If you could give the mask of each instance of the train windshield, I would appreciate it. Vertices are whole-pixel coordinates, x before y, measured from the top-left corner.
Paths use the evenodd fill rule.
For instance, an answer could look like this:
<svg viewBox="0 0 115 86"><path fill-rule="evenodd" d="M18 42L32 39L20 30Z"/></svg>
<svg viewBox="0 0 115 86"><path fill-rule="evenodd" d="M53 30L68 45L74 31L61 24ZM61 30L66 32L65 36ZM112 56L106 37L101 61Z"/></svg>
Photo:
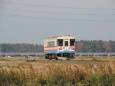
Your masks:
<svg viewBox="0 0 115 86"><path fill-rule="evenodd" d="M65 46L68 46L68 41L65 41Z"/></svg>
<svg viewBox="0 0 115 86"><path fill-rule="evenodd" d="M63 39L57 39L57 45L59 46L63 46Z"/></svg>
<svg viewBox="0 0 115 86"><path fill-rule="evenodd" d="M75 42L75 39L70 39L70 46L74 46Z"/></svg>

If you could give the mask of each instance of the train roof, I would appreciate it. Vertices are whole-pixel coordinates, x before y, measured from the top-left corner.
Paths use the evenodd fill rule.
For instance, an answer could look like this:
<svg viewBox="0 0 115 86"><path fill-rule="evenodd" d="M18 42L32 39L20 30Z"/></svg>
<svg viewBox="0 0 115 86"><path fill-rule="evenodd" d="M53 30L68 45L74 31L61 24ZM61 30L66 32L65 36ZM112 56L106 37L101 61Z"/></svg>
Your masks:
<svg viewBox="0 0 115 86"><path fill-rule="evenodd" d="M64 37L75 38L73 36L67 35L58 35L60 36L55 36L49 37L46 39L57 38L66 38Z"/></svg>

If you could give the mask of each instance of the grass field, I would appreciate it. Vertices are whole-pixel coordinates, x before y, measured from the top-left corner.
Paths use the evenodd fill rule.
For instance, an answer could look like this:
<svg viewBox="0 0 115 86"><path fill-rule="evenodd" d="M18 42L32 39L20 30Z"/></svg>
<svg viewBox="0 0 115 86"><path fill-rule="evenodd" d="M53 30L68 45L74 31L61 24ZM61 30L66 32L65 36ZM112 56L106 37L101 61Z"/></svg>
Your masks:
<svg viewBox="0 0 115 86"><path fill-rule="evenodd" d="M29 61L25 60L25 57L0 57L0 86L115 86L115 57L76 57L75 59L69 60L47 60L41 57L40 58L36 57L29 57Z"/></svg>

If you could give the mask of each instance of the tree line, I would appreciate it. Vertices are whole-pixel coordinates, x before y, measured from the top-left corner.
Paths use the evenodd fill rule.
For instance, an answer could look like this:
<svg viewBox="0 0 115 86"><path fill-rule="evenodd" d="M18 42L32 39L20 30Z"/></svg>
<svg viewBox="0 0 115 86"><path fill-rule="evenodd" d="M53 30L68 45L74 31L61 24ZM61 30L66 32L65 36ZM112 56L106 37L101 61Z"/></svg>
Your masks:
<svg viewBox="0 0 115 86"><path fill-rule="evenodd" d="M42 45L34 44L36 45L32 44L25 44L27 43L19 44L7 44L3 43L5 44L1 44L1 52L43 52L43 45Z"/></svg>
<svg viewBox="0 0 115 86"><path fill-rule="evenodd" d="M75 48L76 52L115 52L115 41L110 41L112 40L108 41L96 40L91 41L89 40L82 40L80 41L76 41L75 44ZM0 48L1 52L43 52L43 47L44 49L43 45L33 44L25 44L27 43L19 44L11 44L7 43L9 44L4 43L2 44L1 45L1 50Z"/></svg>
<svg viewBox="0 0 115 86"><path fill-rule="evenodd" d="M106 52L104 53L109 52L115 52L115 41L110 41L112 40L108 41L96 40L91 41L87 40L89 41L85 40L87 41L82 40L80 41L76 41L75 44L75 48L76 52Z"/></svg>

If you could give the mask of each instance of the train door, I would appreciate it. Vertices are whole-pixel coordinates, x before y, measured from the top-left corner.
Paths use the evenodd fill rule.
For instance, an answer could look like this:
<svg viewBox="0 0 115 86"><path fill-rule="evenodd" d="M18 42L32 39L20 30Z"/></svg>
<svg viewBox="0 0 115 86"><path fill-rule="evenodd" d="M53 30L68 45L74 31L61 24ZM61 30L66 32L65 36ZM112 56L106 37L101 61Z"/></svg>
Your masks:
<svg viewBox="0 0 115 86"><path fill-rule="evenodd" d="M65 50L68 50L69 42L69 40L65 40Z"/></svg>

